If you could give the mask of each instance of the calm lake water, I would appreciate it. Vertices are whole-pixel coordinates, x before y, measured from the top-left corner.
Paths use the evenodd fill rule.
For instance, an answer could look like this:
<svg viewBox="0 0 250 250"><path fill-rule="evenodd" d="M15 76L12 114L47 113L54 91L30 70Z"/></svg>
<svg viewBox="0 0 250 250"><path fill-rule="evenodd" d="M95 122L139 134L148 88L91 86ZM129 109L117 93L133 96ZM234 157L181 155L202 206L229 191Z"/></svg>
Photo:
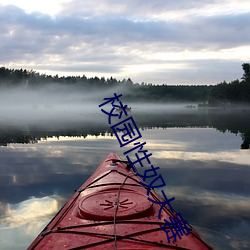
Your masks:
<svg viewBox="0 0 250 250"><path fill-rule="evenodd" d="M150 159L154 166L159 166L163 177L167 184L164 190L168 197L175 197L172 206L216 249L250 249L250 152L249 148L250 134L250 110L200 110L196 108L189 109L182 105L177 106L141 107L134 105L131 113L142 134L142 141L147 142L146 149L153 154ZM1 249L25 249L73 193L92 173L100 163L112 150L123 156L127 148L120 148L117 139L111 132L108 122L108 117L99 110L81 113L68 110L58 111L52 110L48 107L46 113L41 107L34 107L28 111L39 115L27 117L22 115L13 117L11 115L0 118L0 239Z"/></svg>

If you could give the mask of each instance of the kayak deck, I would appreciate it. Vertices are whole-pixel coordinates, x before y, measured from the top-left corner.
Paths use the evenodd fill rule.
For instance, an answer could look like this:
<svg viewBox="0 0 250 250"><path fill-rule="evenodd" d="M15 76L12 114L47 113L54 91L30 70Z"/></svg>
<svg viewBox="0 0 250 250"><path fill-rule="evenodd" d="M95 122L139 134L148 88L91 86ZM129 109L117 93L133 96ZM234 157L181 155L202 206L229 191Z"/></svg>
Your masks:
<svg viewBox="0 0 250 250"><path fill-rule="evenodd" d="M110 153L104 161L99 166L90 178L76 191L72 197L38 236L28 249L101 249L190 249L194 250L203 249L212 249L189 224L187 224L190 234L181 236L181 239L172 237L170 241L160 226L160 223L167 230L166 224L163 219L169 220L169 217L174 217L176 212L172 213L169 207L165 206L161 211L161 220L158 219L158 215L161 205L149 201L148 198L157 202L163 201L159 195L152 190L147 197L147 189L139 182L143 182L123 161L116 153Z"/></svg>

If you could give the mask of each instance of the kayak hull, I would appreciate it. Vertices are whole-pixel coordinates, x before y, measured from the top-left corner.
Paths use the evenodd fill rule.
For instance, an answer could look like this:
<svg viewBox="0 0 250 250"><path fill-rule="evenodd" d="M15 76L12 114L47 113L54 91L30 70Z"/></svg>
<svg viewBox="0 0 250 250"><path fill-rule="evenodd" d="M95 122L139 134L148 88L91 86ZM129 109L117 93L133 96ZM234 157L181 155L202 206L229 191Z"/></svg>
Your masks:
<svg viewBox="0 0 250 250"><path fill-rule="evenodd" d="M101 249L173 249L190 249L194 250L203 249L212 249L189 224L188 227L190 234L179 237L169 239L160 225L164 225L164 219L168 220L176 214L171 212L170 208L166 206L161 210L161 221L158 217L159 211L162 205L151 202L148 198L157 202L163 202L162 198L152 190L147 196L147 189L142 185L143 181L133 172L130 169L116 153L110 153L91 176L74 194L71 198L37 237L28 249Z"/></svg>

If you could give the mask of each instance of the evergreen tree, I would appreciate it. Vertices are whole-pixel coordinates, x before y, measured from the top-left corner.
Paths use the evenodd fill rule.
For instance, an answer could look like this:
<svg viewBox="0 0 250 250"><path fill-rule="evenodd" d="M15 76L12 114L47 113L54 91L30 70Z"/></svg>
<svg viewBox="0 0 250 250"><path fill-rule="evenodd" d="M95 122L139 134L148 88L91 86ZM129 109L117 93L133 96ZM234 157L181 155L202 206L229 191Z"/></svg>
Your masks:
<svg viewBox="0 0 250 250"><path fill-rule="evenodd" d="M244 72L243 77L242 76L243 81L248 82L250 82L250 64L249 63L245 63L241 65L243 66L242 67Z"/></svg>

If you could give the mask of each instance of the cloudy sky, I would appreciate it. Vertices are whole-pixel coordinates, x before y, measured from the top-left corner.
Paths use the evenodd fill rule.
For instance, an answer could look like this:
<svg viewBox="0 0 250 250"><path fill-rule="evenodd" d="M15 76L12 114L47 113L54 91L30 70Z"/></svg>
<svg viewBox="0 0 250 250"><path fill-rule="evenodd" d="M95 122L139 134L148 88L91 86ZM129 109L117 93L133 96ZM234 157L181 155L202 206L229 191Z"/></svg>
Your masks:
<svg viewBox="0 0 250 250"><path fill-rule="evenodd" d="M110 0L45 0L41 1L17 0L0 0L0 66L12 68L21 68L32 69L41 73L65 75L80 75L104 77L112 76L121 79L130 77L134 82L150 82L156 84L215 84L224 80L229 81L241 78L243 73L241 67L242 63L250 61L250 0L176 0L128 0L124 1Z"/></svg>

